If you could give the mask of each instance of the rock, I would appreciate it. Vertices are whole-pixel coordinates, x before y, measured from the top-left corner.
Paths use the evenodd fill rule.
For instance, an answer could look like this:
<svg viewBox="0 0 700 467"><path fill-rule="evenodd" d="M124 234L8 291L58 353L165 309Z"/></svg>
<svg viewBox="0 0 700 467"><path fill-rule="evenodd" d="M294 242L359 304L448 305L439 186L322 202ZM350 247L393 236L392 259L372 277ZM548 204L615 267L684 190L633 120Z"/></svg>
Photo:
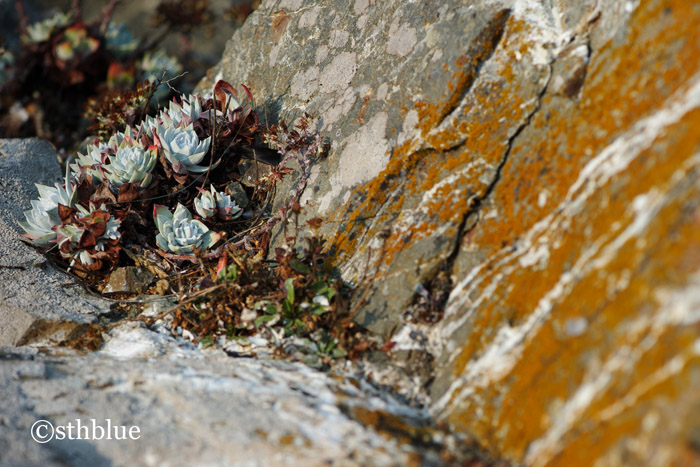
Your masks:
<svg viewBox="0 0 700 467"><path fill-rule="evenodd" d="M240 208L245 209L249 203L249 199L245 191L242 186L240 182L231 182L226 186L226 191L236 203Z"/></svg>
<svg viewBox="0 0 700 467"><path fill-rule="evenodd" d="M375 331L388 336L401 324L399 312L412 303L414 285L426 281L453 252L463 217L494 182L511 138L528 120L549 77L549 64L541 58L543 45L528 39L532 32L526 27L511 38L534 50L516 61L499 44L513 11L508 8L495 9L490 3L478 2L468 9L457 8L458 2L437 2L433 5L357 1L326 8L315 6L296 10L277 2L265 2L228 44L227 52L211 76L248 84L256 95L281 104L280 115L297 114L304 110L319 117L320 131L333 142L331 156L321 165L316 165L302 202L307 218L326 217L330 220L320 230L331 239L333 251L345 279L355 283L372 282L365 305L359 309L357 321ZM490 90L497 90L504 97L483 116L478 113ZM243 40L261 35L269 27L270 40L249 48L240 46ZM474 122L471 128L457 128L465 111ZM507 81L500 68L507 65L519 79ZM281 186L277 202L281 204L290 187ZM479 141L479 147L466 148L468 135ZM494 126L494 117L507 113L508 119Z"/></svg>
<svg viewBox="0 0 700 467"><path fill-rule="evenodd" d="M121 267L112 272L103 293L137 293L137 294L145 292L150 284L156 276L145 268L137 267Z"/></svg>
<svg viewBox="0 0 700 467"><path fill-rule="evenodd" d="M232 37L221 61L200 86L209 87L219 78L247 85L277 118L308 112L320 118L317 129L333 143L329 158L317 163L303 197L304 216L328 218L322 228L343 278L357 286L353 306L358 322L389 340L401 335L403 350L426 348L435 358L431 414L457 432L472 434L486 447L512 461L534 465L611 464L681 464L697 460L698 371L700 367L700 240L700 183L700 77L699 5L679 0L621 1L471 1L410 2L361 0L320 4L306 0L267 0ZM400 330L410 323L425 336L414 339ZM289 192L289 186L278 189L278 206Z"/></svg>
<svg viewBox="0 0 700 467"><path fill-rule="evenodd" d="M31 208L30 201L39 197L34 183L52 185L61 181L61 170L58 164L55 151L49 144L37 139L21 140L5 140L0 141L0 344L8 346L31 343L68 343L88 331L98 315L109 311L109 305L106 301L89 296L79 287L63 287L75 280L52 267L42 255L20 241L20 234L24 232L17 223L24 219L23 212Z"/></svg>
<svg viewBox="0 0 700 467"><path fill-rule="evenodd" d="M179 346L161 345L159 358L153 351L128 356L118 351L113 356L102 353L80 355L67 351L46 354L27 348L0 348L0 385L4 388L0 402L0 461L1 465L203 465L318 465L329 463L344 465L404 465L416 458L415 449L395 439L382 437L373 429L364 426L353 417L391 417L409 427L424 417L425 411L409 408L382 396L367 383L332 378L301 364L228 358L222 352L208 353ZM71 423L91 427L92 420L100 427L115 426L138 427L140 440L62 440L56 439L40 444L31 440L30 429L38 420L47 420L56 428ZM133 338L143 343L148 330L141 328ZM438 459L426 457L426 463L435 463ZM122 334L122 342L130 340Z"/></svg>

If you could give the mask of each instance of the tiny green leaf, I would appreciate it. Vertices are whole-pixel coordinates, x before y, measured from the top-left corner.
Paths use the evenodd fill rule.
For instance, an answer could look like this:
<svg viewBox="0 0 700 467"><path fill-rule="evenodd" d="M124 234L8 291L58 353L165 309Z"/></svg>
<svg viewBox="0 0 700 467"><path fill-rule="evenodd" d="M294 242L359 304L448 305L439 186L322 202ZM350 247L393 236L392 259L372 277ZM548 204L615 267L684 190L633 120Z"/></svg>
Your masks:
<svg viewBox="0 0 700 467"><path fill-rule="evenodd" d="M285 287L287 291L287 302L291 305L293 305L295 300L295 295L294 291L293 278L288 278L285 282Z"/></svg>

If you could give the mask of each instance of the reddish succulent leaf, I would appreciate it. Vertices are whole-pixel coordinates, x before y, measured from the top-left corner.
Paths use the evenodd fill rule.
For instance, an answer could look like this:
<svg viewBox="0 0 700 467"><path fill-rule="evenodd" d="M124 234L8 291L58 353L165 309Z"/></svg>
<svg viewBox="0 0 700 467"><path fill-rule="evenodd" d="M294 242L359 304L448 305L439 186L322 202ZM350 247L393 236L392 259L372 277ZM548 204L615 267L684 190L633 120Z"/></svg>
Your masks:
<svg viewBox="0 0 700 467"><path fill-rule="evenodd" d="M226 104L230 97L237 100L237 94L235 90L231 84L223 80L219 80L216 84L214 89L214 93L219 104L222 110L224 109Z"/></svg>
<svg viewBox="0 0 700 467"><path fill-rule="evenodd" d="M95 235L89 230L86 230L81 236L78 245L77 249L86 249L95 246L97 243Z"/></svg>
<svg viewBox="0 0 700 467"><path fill-rule="evenodd" d="M84 205L88 204L88 203L95 192L95 189L92 184L88 180L83 177L82 176L80 181L76 188L78 195L78 202Z"/></svg>
<svg viewBox="0 0 700 467"><path fill-rule="evenodd" d="M116 198L107 185L103 183L96 190L90 198L92 202L99 203L116 203L117 199Z"/></svg>
<svg viewBox="0 0 700 467"><path fill-rule="evenodd" d="M131 202L140 199L140 193L134 184L128 183L119 187L117 197L118 202L122 203L125 202Z"/></svg>
<svg viewBox="0 0 700 467"><path fill-rule="evenodd" d="M69 207L61 204L59 202L58 207L58 213L60 218L62 222L64 222L68 221L75 211L75 209Z"/></svg>
<svg viewBox="0 0 700 467"><path fill-rule="evenodd" d="M254 102L254 99L252 94L247 86L241 83L241 85L244 89L248 98L249 102L250 105L252 106Z"/></svg>

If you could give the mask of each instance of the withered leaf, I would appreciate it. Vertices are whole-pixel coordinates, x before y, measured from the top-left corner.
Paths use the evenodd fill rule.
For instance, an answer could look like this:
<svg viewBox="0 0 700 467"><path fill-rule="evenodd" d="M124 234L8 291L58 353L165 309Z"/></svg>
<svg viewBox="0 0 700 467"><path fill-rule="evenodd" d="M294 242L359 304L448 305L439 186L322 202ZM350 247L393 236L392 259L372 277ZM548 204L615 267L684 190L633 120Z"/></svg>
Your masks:
<svg viewBox="0 0 700 467"><path fill-rule="evenodd" d="M103 183L99 186L91 197L91 200L96 203L116 203L117 199L116 198L107 185Z"/></svg>
<svg viewBox="0 0 700 467"><path fill-rule="evenodd" d="M61 220L64 223L68 221L75 211L75 209L69 207L61 204L59 202L58 207L58 213Z"/></svg>
<svg viewBox="0 0 700 467"><path fill-rule="evenodd" d="M85 230L81 236L78 245L78 249L86 249L95 246L97 242L96 239L95 234L89 230Z"/></svg>
<svg viewBox="0 0 700 467"><path fill-rule="evenodd" d="M119 187L117 197L118 202L122 203L127 202L131 202L140 199L140 193L138 189L132 183L128 183Z"/></svg>

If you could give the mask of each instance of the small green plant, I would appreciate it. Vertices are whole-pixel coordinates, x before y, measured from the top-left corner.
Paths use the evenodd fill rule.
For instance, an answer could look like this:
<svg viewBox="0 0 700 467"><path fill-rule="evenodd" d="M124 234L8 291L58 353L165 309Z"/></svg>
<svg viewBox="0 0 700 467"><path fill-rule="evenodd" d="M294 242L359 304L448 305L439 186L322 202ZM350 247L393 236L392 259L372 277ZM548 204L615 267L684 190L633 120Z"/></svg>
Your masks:
<svg viewBox="0 0 700 467"><path fill-rule="evenodd" d="M203 337L199 339L199 341L202 348L204 349L215 345L215 342L212 336L208 335Z"/></svg>

